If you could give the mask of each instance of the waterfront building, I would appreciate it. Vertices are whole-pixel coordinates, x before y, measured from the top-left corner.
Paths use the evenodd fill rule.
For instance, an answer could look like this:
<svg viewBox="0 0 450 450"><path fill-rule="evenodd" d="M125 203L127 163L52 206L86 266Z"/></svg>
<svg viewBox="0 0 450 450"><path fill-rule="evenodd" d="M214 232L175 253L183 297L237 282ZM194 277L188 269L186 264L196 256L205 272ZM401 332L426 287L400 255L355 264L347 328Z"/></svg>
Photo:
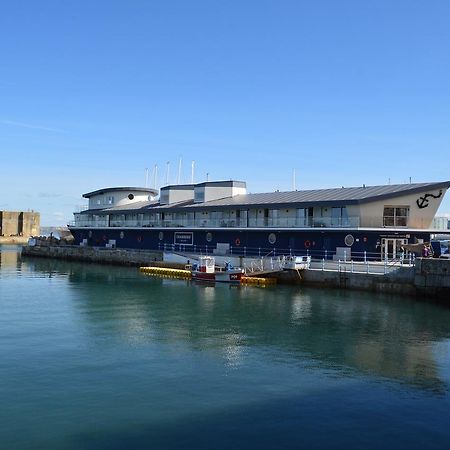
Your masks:
<svg viewBox="0 0 450 450"><path fill-rule="evenodd" d="M443 216L436 216L433 220L432 224L432 228L438 230L443 230L448 231L450 228L450 221L449 217Z"/></svg>
<svg viewBox="0 0 450 450"><path fill-rule="evenodd" d="M0 236L5 237L9 237L22 236L27 237L39 235L40 231L40 213L32 211L25 212L11 211L6 211L2 210L0 213Z"/></svg>
<svg viewBox="0 0 450 450"><path fill-rule="evenodd" d="M69 226L77 244L127 248L139 248L237 255L295 254L331 258L347 258L369 254L377 258L396 258L404 244L428 241L433 232L432 223L439 206L450 185L450 181L439 182L355 187L247 194L246 182L229 180L164 186L159 193L154 189L123 187L101 189L83 195L89 202L88 209L74 214L76 220Z"/></svg>

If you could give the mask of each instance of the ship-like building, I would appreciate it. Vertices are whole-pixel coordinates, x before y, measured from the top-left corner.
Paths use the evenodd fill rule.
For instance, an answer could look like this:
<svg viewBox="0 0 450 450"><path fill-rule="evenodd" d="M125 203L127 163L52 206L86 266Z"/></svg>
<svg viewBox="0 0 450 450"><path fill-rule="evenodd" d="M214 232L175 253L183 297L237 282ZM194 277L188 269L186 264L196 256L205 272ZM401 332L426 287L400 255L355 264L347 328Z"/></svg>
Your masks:
<svg viewBox="0 0 450 450"><path fill-rule="evenodd" d="M105 188L84 194L89 203L87 209L74 214L74 223L69 226L77 244L125 248L135 248L238 255L301 254L330 258L334 256L369 255L378 258L396 258L404 244L428 241L432 232L431 223L449 186L450 181L325 189L262 193L247 193L246 182L229 180L164 186L159 191L148 188L126 187Z"/></svg>

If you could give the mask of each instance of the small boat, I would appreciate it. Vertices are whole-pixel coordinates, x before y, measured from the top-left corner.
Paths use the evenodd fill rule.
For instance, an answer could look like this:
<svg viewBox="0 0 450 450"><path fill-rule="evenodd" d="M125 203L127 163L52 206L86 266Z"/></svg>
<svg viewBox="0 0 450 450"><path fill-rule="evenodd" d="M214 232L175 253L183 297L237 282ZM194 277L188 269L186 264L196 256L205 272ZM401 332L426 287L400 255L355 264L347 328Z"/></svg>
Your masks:
<svg viewBox="0 0 450 450"><path fill-rule="evenodd" d="M283 270L298 270L309 269L311 261L311 256L287 256L284 261L283 264Z"/></svg>
<svg viewBox="0 0 450 450"><path fill-rule="evenodd" d="M199 256L197 264L193 264L191 271L193 280L217 282L240 283L244 270L241 268L234 268L228 261L223 268L215 265L215 258L211 256Z"/></svg>

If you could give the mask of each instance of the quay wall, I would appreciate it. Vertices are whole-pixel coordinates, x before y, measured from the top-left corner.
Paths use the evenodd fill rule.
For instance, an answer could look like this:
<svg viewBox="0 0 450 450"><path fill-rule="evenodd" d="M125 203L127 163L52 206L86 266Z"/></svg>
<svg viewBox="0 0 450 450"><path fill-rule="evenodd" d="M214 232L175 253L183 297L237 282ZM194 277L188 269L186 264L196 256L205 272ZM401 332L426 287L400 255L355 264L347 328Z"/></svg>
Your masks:
<svg viewBox="0 0 450 450"><path fill-rule="evenodd" d="M27 244L29 238L25 236L10 236L6 237L4 236L0 236L0 245L22 245Z"/></svg>
<svg viewBox="0 0 450 450"><path fill-rule="evenodd" d="M300 284L313 287L347 289L388 293L410 296L417 296L444 301L450 305L450 260L426 258L416 258L415 267L401 267L386 274L364 273L354 273L350 271L340 271L312 269L300 271L281 271L272 273L268 276L277 278L279 284ZM26 256L37 256L99 263L138 266L154 266L174 268L184 268L185 261L181 258L173 258L173 261L163 261L164 253L160 251L125 249L108 249L103 247L53 246L24 246L21 253Z"/></svg>
<svg viewBox="0 0 450 450"><path fill-rule="evenodd" d="M346 271L316 270L305 270L298 274L292 271L286 272L280 272L277 276L280 282L300 283L306 286L361 290L388 293L411 296L417 296L444 301L450 305L450 259L416 258L414 267L401 267L386 274L376 274L354 273Z"/></svg>
<svg viewBox="0 0 450 450"><path fill-rule="evenodd" d="M414 284L418 293L425 296L430 296L436 298L446 300L450 305L450 259L438 259L416 258Z"/></svg>
<svg viewBox="0 0 450 450"><path fill-rule="evenodd" d="M307 286L344 289L361 290L375 292L379 292L412 296L416 295L416 289L414 285L414 268L404 267L388 274L373 274L332 271L308 270L301 272L302 279L301 283ZM298 274L292 274L292 278L298 277Z"/></svg>
<svg viewBox="0 0 450 450"><path fill-rule="evenodd" d="M22 255L64 259L64 260L83 261L97 263L135 266L150 265L156 265L162 261L162 252L159 251L143 250L111 249L105 248L73 246L24 246L22 249Z"/></svg>

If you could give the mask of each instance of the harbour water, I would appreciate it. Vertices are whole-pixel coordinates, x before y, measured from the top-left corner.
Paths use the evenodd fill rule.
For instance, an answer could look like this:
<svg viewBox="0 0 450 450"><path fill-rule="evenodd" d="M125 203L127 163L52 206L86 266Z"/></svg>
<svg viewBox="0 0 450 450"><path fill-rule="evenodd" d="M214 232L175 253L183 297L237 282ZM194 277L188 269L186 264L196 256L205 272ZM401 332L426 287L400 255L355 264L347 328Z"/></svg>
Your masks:
<svg viewBox="0 0 450 450"><path fill-rule="evenodd" d="M189 281L152 278L139 273L138 269L27 258L21 261L18 247L0 247L0 449L188 449L328 449L435 449L450 448L450 309L443 306L396 296L284 286L266 288L195 284Z"/></svg>

